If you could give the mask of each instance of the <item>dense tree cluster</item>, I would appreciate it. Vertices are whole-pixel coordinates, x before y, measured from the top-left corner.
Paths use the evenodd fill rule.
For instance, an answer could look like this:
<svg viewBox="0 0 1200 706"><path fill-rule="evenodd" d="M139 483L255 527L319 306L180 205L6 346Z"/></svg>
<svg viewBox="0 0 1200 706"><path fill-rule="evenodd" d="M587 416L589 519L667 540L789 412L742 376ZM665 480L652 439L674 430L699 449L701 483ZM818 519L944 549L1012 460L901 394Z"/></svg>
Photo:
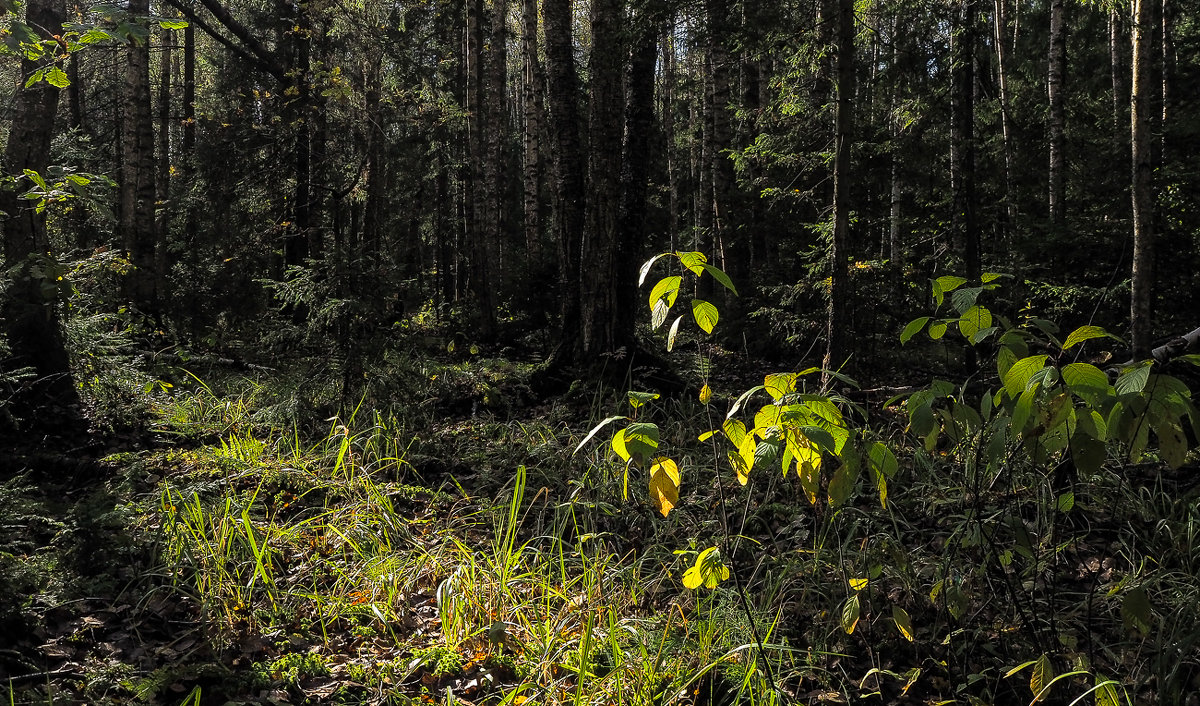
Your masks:
<svg viewBox="0 0 1200 706"><path fill-rule="evenodd" d="M1092 320L1131 333L1134 350L1145 355L1157 337L1195 327L1176 316L1193 309L1197 238L1197 92L1200 14L1176 0L1113 2L977 0L799 0L784 2L641 0L437 0L347 3L334 0L134 0L119 7L66 0L31 0L6 6L4 210L6 370L34 365L42 379L61 379L65 366L51 263L117 250L127 256L118 297L129 321L198 347L220 327L253 326L267 310L344 337L422 309L455 322L470 340L512 342L534 330L556 330L556 362L585 366L624 347L635 348L636 267L648 255L668 249L704 251L738 283L743 297L723 304L736 336L753 324L755 341L825 350L828 367L870 358L878 341L890 341L931 274L1015 273L1022 294L1067 322Z"/></svg>

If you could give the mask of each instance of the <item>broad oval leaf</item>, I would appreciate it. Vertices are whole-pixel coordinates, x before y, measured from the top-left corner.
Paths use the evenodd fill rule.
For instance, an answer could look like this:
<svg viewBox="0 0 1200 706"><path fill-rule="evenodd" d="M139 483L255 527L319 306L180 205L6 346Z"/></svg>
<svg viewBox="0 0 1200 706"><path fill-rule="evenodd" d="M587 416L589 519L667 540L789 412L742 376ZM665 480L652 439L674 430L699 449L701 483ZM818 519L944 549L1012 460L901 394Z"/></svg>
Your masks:
<svg viewBox="0 0 1200 706"><path fill-rule="evenodd" d="M1054 682L1054 670L1048 655L1042 654L1034 665L1030 681L1030 687L1036 701L1042 696L1044 691Z"/></svg>
<svg viewBox="0 0 1200 706"><path fill-rule="evenodd" d="M676 255L684 266L698 276L702 274L704 270L704 266L708 260L707 256L703 252L693 251L691 252L675 252Z"/></svg>
<svg viewBox="0 0 1200 706"><path fill-rule="evenodd" d="M1084 341L1096 338L1108 337L1109 335L1103 328L1091 325L1086 325L1078 328L1070 333L1062 345L1064 351Z"/></svg>
<svg viewBox="0 0 1200 706"><path fill-rule="evenodd" d="M846 601L841 612L841 628L848 634L853 634L861 615L861 608L857 592Z"/></svg>
<svg viewBox="0 0 1200 706"><path fill-rule="evenodd" d="M682 278L678 276L668 276L659 280L651 291L649 298L649 305L652 309L657 305L660 300L666 300L666 305L668 309L675 303L682 282Z"/></svg>
<svg viewBox="0 0 1200 706"><path fill-rule="evenodd" d="M1061 370L1061 376L1070 391L1082 398L1091 401L1106 392L1109 387L1108 379L1104 372L1095 366L1087 363L1071 363L1064 366Z"/></svg>
<svg viewBox="0 0 1200 706"><path fill-rule="evenodd" d="M947 323L944 321L936 321L929 326L929 337L934 340L939 340L945 335L947 328Z"/></svg>
<svg viewBox="0 0 1200 706"><path fill-rule="evenodd" d="M922 330L929 321L931 317L927 316L923 316L913 320L907 324L900 336L900 341L902 345L907 343L911 338Z"/></svg>
<svg viewBox="0 0 1200 706"><path fill-rule="evenodd" d="M1034 374L1043 369L1048 359L1048 355L1036 355L1024 358L1015 362L1003 376L1005 388L1011 398L1016 399L1026 388Z"/></svg>
<svg viewBox="0 0 1200 706"><path fill-rule="evenodd" d="M693 315L697 323L706 333L711 334L719 318L717 308L709 302L697 299L693 299L691 303Z"/></svg>
<svg viewBox="0 0 1200 706"><path fill-rule="evenodd" d="M992 326L993 317L990 311L983 307L977 305L972 307L963 313L958 322L959 330L965 338L974 343L974 338L979 331L986 329Z"/></svg>
<svg viewBox="0 0 1200 706"><path fill-rule="evenodd" d="M1144 389L1149 378L1151 361L1144 361L1122 370L1114 385L1117 394L1122 395L1133 393L1141 393Z"/></svg>
<svg viewBox="0 0 1200 706"><path fill-rule="evenodd" d="M698 398L701 404L707 405L711 401L712 393L710 386L706 384L700 390Z"/></svg>
<svg viewBox="0 0 1200 706"><path fill-rule="evenodd" d="M652 401L660 398L660 393L628 391L627 398L632 408L637 409L646 404Z"/></svg>
<svg viewBox="0 0 1200 706"><path fill-rule="evenodd" d="M672 460L666 457L659 457L654 459L650 472L649 488L651 499L658 511L665 517L679 502L680 473L677 464Z"/></svg>
<svg viewBox="0 0 1200 706"><path fill-rule="evenodd" d="M615 433L611 440L611 449L627 464L631 459L631 455L626 447L625 438L626 429L622 429Z"/></svg>

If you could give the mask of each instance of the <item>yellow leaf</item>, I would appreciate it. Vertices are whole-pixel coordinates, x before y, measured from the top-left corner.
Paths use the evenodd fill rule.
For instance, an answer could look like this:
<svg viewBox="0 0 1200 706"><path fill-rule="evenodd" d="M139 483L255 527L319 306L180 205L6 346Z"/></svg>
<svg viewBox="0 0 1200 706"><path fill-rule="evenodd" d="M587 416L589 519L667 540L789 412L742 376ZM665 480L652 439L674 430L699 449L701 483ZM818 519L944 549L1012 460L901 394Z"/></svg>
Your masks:
<svg viewBox="0 0 1200 706"><path fill-rule="evenodd" d="M706 383L702 388L699 394L699 401L703 404L707 405L710 401L712 396L712 392L709 386Z"/></svg>
<svg viewBox="0 0 1200 706"><path fill-rule="evenodd" d="M914 638L913 628L909 614L902 608L893 604L892 608L893 620L898 630L908 641L912 642Z"/></svg>
<svg viewBox="0 0 1200 706"><path fill-rule="evenodd" d="M677 464L672 460L666 457L659 457L654 460L650 470L650 481L649 486L651 498L659 512L665 517L679 503L679 495L680 475Z"/></svg>
<svg viewBox="0 0 1200 706"><path fill-rule="evenodd" d="M849 584L852 589L856 591L860 591L865 588L868 584L868 578L852 578L849 580Z"/></svg>

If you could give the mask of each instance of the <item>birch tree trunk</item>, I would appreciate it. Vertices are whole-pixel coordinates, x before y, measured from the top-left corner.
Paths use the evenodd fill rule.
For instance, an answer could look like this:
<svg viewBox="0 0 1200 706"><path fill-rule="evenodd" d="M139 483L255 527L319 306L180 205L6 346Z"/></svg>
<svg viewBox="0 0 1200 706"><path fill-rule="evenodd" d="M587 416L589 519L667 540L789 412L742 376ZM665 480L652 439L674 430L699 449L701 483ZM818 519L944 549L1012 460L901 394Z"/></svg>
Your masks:
<svg viewBox="0 0 1200 706"><path fill-rule="evenodd" d="M541 84L541 74L538 58L538 13L537 0L521 0L522 36L522 60L523 92L522 101L524 124L523 129L523 194L524 238L529 261L535 262L540 258L541 244L541 224L540 201L541 168L540 138L542 129L541 118L543 112Z"/></svg>
<svg viewBox="0 0 1200 706"><path fill-rule="evenodd" d="M1065 41L1064 0L1050 0L1050 42L1048 62L1048 82L1049 116L1047 124L1049 161L1049 220L1056 227L1061 227L1065 221L1064 134L1065 119L1064 110L1064 75L1066 58Z"/></svg>

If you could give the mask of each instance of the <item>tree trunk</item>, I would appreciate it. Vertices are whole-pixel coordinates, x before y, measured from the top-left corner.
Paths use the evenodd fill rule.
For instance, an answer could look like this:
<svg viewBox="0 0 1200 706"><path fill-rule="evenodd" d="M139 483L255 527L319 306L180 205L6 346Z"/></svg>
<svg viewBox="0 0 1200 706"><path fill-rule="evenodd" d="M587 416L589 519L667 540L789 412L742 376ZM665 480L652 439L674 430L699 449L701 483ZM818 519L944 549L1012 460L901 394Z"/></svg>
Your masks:
<svg viewBox="0 0 1200 706"><path fill-rule="evenodd" d="M955 247L963 258L966 276L973 280L979 278L981 269L979 235L976 227L975 210L974 65L977 26L976 0L960 0L956 11L955 28L952 34L953 69L951 159L953 209L952 214L952 228L956 240Z"/></svg>
<svg viewBox="0 0 1200 706"><path fill-rule="evenodd" d="M1065 116L1064 111L1064 77L1066 58L1065 38L1066 28L1064 17L1064 0L1050 0L1050 39L1048 63L1048 86L1049 114L1047 127L1049 159L1049 220L1056 229L1060 229L1065 221L1065 172L1064 139Z"/></svg>
<svg viewBox="0 0 1200 706"><path fill-rule="evenodd" d="M1129 134L1127 128L1128 122L1124 118L1124 110L1129 98L1128 91L1124 88L1120 16L1114 7L1109 13L1109 45L1112 94L1112 152L1114 160L1122 160L1128 152L1125 141Z"/></svg>
<svg viewBox="0 0 1200 706"><path fill-rule="evenodd" d="M997 68L1002 138L1002 146L1004 170L1002 200L1003 208L1003 218L1000 235L1001 239L1005 238L1007 229L1014 219L1012 196L1013 152L1010 110L1010 99L1008 81L1008 53L1006 47L1006 29L1007 19L1005 9L1005 0L994 0L994 40L996 48Z"/></svg>
<svg viewBox="0 0 1200 706"><path fill-rule="evenodd" d="M580 235L583 228L585 199L584 178L578 109L579 85L575 64L570 0L543 0L543 18L546 43L547 78L547 99L554 152L555 204L555 240L558 246L559 278L558 294L561 304L559 351L564 361L573 355L578 336L580 292Z"/></svg>
<svg viewBox="0 0 1200 706"><path fill-rule="evenodd" d="M483 152L481 195L483 200L483 207L480 214L479 240L474 249L473 268L473 293L479 308L478 323L481 337L486 340L494 338L496 326L496 290L500 282L500 265L499 260L505 213L501 203L504 191L506 174L503 165L502 138L506 122L507 26L508 0L493 0L491 33L488 43L484 67L484 98L482 126Z"/></svg>
<svg viewBox="0 0 1200 706"><path fill-rule="evenodd" d="M149 38L135 40L131 38L126 50L125 107L122 130L121 228L125 246L134 268L126 280L126 292L134 305L144 314L158 314L157 228L155 218L156 189L155 185L154 134L149 76ZM149 15L149 0L129 0L129 12L135 16Z"/></svg>
<svg viewBox="0 0 1200 706"><path fill-rule="evenodd" d="M57 299L58 289L43 261L50 250L44 214L36 212L32 202L19 198L19 187L0 189L0 210L9 216L2 221L4 240L4 265L11 279L4 296L0 298L0 319L4 324L11 355L7 362L10 370L32 366L36 376L34 383L22 387L8 402L20 416L26 416L35 425L50 426L62 422L56 414L40 414L36 411L49 404L64 405L71 410L67 416L73 419L77 414L78 394L70 372L69 361L58 317ZM21 179L25 169L44 174L49 164L51 143L60 90L43 81L23 89L24 79L45 65L25 58L21 61L20 80L13 99L13 119L4 155L3 173ZM59 32L66 18L62 0L27 0L26 23L43 38Z"/></svg>
<svg viewBox="0 0 1200 706"><path fill-rule="evenodd" d="M634 282L617 281L617 256L622 248L617 216L619 208L624 106L622 84L624 51L622 37L623 0L593 0L591 12L593 49L589 61L590 88L588 121L590 136L587 176L587 198L581 255L582 262L580 300L581 324L576 360L587 365L599 365L601 355L615 353L632 342L633 320L618 319L617 288L635 286Z"/></svg>
<svg viewBox="0 0 1200 706"><path fill-rule="evenodd" d="M172 95L171 86L175 32L164 27L160 32L160 78L158 95L157 116L158 125L156 157L157 157L156 196L157 202L163 205L157 219L157 237L158 243L156 265L156 271L158 275L157 290L163 294L166 290L167 274L171 266L167 245L169 226L169 214L175 210L167 206L170 196L172 155L171 154L171 113Z"/></svg>
<svg viewBox="0 0 1200 706"><path fill-rule="evenodd" d="M830 284L827 329L827 344L823 365L827 371L843 369L847 362L852 293L847 261L851 250L849 226L850 196L850 183L853 178L851 156L854 137L855 51L854 0L838 0L837 11L836 69L837 96L835 126L833 186L833 210L834 224L830 248Z"/></svg>
<svg viewBox="0 0 1200 706"><path fill-rule="evenodd" d="M708 60L710 67L710 87L711 93L708 124L711 131L707 156L711 161L712 194L709 206L712 210L711 222L712 230L713 256L719 258L720 266L736 281L742 281L748 268L747 249L734 243L736 227L734 222L733 191L734 181L733 164L727 152L733 144L729 106L731 98L731 61L727 44L731 30L730 10L728 0L706 0L705 5L708 27Z"/></svg>
<svg viewBox="0 0 1200 706"><path fill-rule="evenodd" d="M534 264L540 259L541 241L540 187L541 181L541 164L540 145L542 106L541 75L538 59L538 13L537 0L521 0L522 37L523 115L523 150L524 154L523 191L524 237L528 260Z"/></svg>
<svg viewBox="0 0 1200 706"><path fill-rule="evenodd" d="M614 318L619 322L634 322L637 316L637 289L631 284L636 281L639 265L645 254L638 248L646 240L646 195L651 169L651 137L654 132L654 85L657 54L657 26L644 15L635 15L633 19L636 35L631 48L625 88L626 103L617 233L618 237L614 267L615 303Z"/></svg>
<svg viewBox="0 0 1200 706"><path fill-rule="evenodd" d="M1131 312L1131 333L1133 356L1138 360L1146 358L1150 354L1152 337L1152 302L1154 282L1153 266L1154 246L1151 137L1152 101L1154 90L1151 79L1151 67L1153 60L1152 42L1155 25L1154 9L1158 0L1134 0L1134 22L1132 44L1131 124L1132 166L1132 202L1134 237L1132 275Z"/></svg>
<svg viewBox="0 0 1200 706"><path fill-rule="evenodd" d="M1161 30L1160 34L1161 44L1161 111L1159 131L1160 137L1160 160L1162 164L1168 163L1168 121L1173 109L1173 97L1171 80L1175 72L1176 58L1174 39L1174 31L1176 10L1174 0L1162 0L1161 9Z"/></svg>

